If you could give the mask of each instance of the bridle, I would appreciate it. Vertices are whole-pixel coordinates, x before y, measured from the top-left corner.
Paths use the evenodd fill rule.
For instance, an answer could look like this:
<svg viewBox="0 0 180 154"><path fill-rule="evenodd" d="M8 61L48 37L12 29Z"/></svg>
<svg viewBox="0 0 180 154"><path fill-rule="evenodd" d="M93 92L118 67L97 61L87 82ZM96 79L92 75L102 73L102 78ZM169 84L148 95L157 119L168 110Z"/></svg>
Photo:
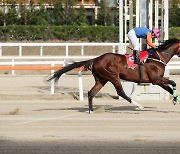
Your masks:
<svg viewBox="0 0 180 154"><path fill-rule="evenodd" d="M152 58L148 58L148 59L152 59L151 60L159 62L165 65L166 67L167 64L164 59L160 53L160 51L159 53L156 49L157 56L158 54L159 59ZM178 52L177 50L178 55L176 56L180 57L180 41L178 44L179 48L178 46ZM165 52L166 53L168 53L172 55L174 54L171 52L167 52L169 51Z"/></svg>

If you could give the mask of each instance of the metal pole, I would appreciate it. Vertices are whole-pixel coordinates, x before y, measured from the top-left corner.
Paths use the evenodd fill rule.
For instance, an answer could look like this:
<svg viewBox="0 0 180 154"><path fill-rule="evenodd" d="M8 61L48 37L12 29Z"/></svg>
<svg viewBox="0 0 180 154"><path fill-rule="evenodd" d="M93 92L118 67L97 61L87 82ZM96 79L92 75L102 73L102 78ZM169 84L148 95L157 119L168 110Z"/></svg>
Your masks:
<svg viewBox="0 0 180 154"><path fill-rule="evenodd" d="M51 95L54 95L55 91L55 82L54 78L51 82ZM53 77L54 71L54 70L51 70L51 74ZM55 66L53 62L51 65L53 68Z"/></svg>
<svg viewBox="0 0 180 154"><path fill-rule="evenodd" d="M158 0L155 0L155 27L158 28L159 27L158 22L159 8L158 6L159 4Z"/></svg>
<svg viewBox="0 0 180 154"><path fill-rule="evenodd" d="M141 0L141 27L143 27L147 28L147 16L148 18L147 13L148 12L147 5L147 0Z"/></svg>
<svg viewBox="0 0 180 154"><path fill-rule="evenodd" d="M136 27L139 27L140 23L140 19L139 21L140 17L140 6L139 8L140 4L139 6L139 0L136 0Z"/></svg>
<svg viewBox="0 0 180 154"><path fill-rule="evenodd" d="M164 39L164 10L163 5L164 7L164 1L162 0L161 7L161 41L165 40Z"/></svg>
<svg viewBox="0 0 180 154"><path fill-rule="evenodd" d="M124 54L123 41L123 0L119 0L119 48L118 53L120 54Z"/></svg>
<svg viewBox="0 0 180 154"><path fill-rule="evenodd" d="M164 0L163 5L164 15L163 13L164 19L163 18L164 22L163 20L164 24L164 40L168 40L169 36L168 38L169 32L168 33L169 21L169 17L168 4L168 0Z"/></svg>
<svg viewBox="0 0 180 154"><path fill-rule="evenodd" d="M133 28L133 1L131 0L129 0L129 11L130 9L129 18L129 30Z"/></svg>
<svg viewBox="0 0 180 154"><path fill-rule="evenodd" d="M148 7L147 3L148 5L147 1L149 0L141 0L141 16L140 14L141 18L141 25L140 23L141 27L148 28L148 24L147 20L148 16ZM143 50L147 48L147 45L145 40L144 39L140 39L141 41L141 46L142 44L141 49L142 50Z"/></svg>
<svg viewBox="0 0 180 154"><path fill-rule="evenodd" d="M158 0L155 0L155 27L158 28L159 27L158 20L159 22L158 17L159 13L159 9L158 4L159 6ZM158 41L159 40L155 39L155 44L158 45Z"/></svg>
<svg viewBox="0 0 180 154"><path fill-rule="evenodd" d="M149 0L149 11L148 15L149 21L149 28L152 29L153 25L153 0Z"/></svg>
<svg viewBox="0 0 180 154"><path fill-rule="evenodd" d="M124 17L125 15L124 20L125 20L124 23L124 41L126 44L127 37L127 21L128 19L127 18L128 14L127 1L125 0L125 4L124 9L125 7ZM126 45L125 44L124 48L126 52Z"/></svg>
<svg viewBox="0 0 180 154"><path fill-rule="evenodd" d="M136 0L136 27L140 27L140 16L141 18L140 13L140 7L141 9L140 4L140 0ZM142 46L140 42L142 41L139 40L140 45L140 49L142 48L141 45Z"/></svg>
<svg viewBox="0 0 180 154"><path fill-rule="evenodd" d="M82 72L80 70L78 73L79 87L79 100L82 101L84 100L83 93L83 85L82 76Z"/></svg>

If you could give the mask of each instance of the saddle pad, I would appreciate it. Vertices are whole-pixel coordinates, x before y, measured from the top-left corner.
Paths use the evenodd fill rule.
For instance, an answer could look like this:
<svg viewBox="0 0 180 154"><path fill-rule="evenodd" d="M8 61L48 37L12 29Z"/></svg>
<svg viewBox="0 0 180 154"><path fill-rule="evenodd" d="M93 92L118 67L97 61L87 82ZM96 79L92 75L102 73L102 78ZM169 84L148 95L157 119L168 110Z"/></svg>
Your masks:
<svg viewBox="0 0 180 154"><path fill-rule="evenodd" d="M132 54L125 54L126 59L128 66L132 67L136 67L137 65L138 64L134 64L134 58ZM140 60L141 63L145 63L146 60L148 56L148 52L146 51L140 51L138 56Z"/></svg>

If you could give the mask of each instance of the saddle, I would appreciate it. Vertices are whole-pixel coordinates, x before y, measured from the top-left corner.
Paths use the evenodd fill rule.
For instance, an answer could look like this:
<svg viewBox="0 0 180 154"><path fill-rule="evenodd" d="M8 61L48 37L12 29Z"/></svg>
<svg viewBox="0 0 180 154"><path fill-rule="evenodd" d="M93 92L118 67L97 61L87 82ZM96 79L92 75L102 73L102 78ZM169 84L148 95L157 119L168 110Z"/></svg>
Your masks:
<svg viewBox="0 0 180 154"><path fill-rule="evenodd" d="M134 64L134 56L131 54L125 54L126 60L129 67L137 67L137 64ZM148 52L144 50L145 51L140 51L138 56L139 58L141 63L144 64L146 61L148 57Z"/></svg>

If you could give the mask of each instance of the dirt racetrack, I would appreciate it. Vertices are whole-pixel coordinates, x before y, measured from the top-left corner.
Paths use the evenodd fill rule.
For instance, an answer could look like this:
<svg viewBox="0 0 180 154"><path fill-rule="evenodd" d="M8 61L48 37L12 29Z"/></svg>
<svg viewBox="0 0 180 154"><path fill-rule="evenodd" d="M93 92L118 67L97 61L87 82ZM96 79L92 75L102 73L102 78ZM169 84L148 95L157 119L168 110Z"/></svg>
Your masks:
<svg viewBox="0 0 180 154"><path fill-rule="evenodd" d="M77 77L65 75L61 78L57 86L55 95L51 97L48 83L44 83L45 76L41 75L34 75L30 76L18 75L14 76L8 75L1 75L0 80L0 154L12 153L24 154L39 153L43 154L47 153L58 154L70 153L79 154L121 154L145 154L180 154L180 104L173 105L171 100L167 101L137 101L145 107L142 111L137 110L130 104L123 100L114 99L116 95L114 88L109 84L104 87L98 96L94 100L95 113L88 115L87 97L81 102L75 99L78 91L78 81ZM88 91L94 83L91 75L83 77L85 97ZM179 76L172 76L171 79L175 80L177 84L178 93L180 93L180 85Z"/></svg>

